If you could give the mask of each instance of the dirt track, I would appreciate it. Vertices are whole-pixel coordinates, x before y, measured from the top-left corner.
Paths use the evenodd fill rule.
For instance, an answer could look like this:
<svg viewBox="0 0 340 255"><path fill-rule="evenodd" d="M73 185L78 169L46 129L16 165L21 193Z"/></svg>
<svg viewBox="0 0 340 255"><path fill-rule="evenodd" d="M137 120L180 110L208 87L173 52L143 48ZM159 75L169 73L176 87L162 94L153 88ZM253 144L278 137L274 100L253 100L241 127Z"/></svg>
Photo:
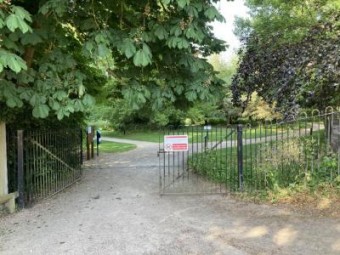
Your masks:
<svg viewBox="0 0 340 255"><path fill-rule="evenodd" d="M103 155L87 164L83 179L68 190L16 214L0 218L0 254L154 254L193 254L264 255L275 254L296 255L300 254L311 255L340 255L340 219L305 215L284 209L275 207L238 202L228 197L216 196L169 196L159 197L158 192L158 171L157 144L145 143L138 143L138 150L112 155Z"/></svg>

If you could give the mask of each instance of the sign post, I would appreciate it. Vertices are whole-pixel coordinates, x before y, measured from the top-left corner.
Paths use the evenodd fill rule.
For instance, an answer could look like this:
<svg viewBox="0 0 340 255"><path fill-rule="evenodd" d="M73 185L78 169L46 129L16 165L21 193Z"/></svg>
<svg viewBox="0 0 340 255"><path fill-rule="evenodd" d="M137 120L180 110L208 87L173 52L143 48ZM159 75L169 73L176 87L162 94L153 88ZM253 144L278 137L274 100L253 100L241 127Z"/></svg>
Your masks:
<svg viewBox="0 0 340 255"><path fill-rule="evenodd" d="M164 151L169 152L175 152L184 151L188 151L189 147L188 139L188 135L168 135L164 136Z"/></svg>
<svg viewBox="0 0 340 255"><path fill-rule="evenodd" d="M212 127L211 125L205 125L204 128L205 132L206 130L206 135L204 137L204 147L206 151L208 143L209 137L209 132L211 131Z"/></svg>

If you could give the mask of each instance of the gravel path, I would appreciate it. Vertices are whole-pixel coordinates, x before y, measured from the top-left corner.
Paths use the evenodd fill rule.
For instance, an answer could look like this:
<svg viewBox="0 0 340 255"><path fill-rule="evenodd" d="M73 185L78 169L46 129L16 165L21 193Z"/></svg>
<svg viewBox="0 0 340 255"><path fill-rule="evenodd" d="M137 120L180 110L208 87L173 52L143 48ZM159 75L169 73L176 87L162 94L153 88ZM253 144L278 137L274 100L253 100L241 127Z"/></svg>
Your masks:
<svg viewBox="0 0 340 255"><path fill-rule="evenodd" d="M15 214L0 218L0 254L8 255L15 254L114 254L169 254L262 255L280 254L285 255L331 255L340 254L340 219L306 215L280 208L235 201L229 197L215 196L159 196L157 144L136 141L138 148L129 152L117 154L104 154L94 160L87 162L82 180L64 192Z"/></svg>

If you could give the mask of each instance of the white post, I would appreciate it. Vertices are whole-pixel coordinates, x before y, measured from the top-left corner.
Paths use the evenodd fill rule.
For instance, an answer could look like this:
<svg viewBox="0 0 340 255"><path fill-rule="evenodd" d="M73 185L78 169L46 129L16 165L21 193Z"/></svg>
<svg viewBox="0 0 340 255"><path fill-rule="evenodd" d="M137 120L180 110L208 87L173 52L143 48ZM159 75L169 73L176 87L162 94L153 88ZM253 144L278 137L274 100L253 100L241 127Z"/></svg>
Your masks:
<svg viewBox="0 0 340 255"><path fill-rule="evenodd" d="M0 122L0 196L8 194L8 182L7 163L7 157L6 138L6 126L4 122Z"/></svg>

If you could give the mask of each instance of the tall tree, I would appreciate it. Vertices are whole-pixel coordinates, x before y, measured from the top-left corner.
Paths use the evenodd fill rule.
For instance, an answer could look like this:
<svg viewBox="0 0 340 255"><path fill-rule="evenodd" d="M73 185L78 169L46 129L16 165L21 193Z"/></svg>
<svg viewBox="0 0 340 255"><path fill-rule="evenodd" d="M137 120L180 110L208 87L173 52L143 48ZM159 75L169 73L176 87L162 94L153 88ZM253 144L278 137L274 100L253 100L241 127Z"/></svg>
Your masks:
<svg viewBox="0 0 340 255"><path fill-rule="evenodd" d="M147 101L152 102L152 108L160 108L167 101L174 102L184 100L190 101L212 98L214 93L218 93L218 88L221 84L210 64L205 60L206 56L225 49L223 42L215 38L209 22L223 19L214 6L213 1L197 0L151 0L135 1L129 0L109 1L76 0L72 1L62 0L25 0L16 0L10 1L0 0L0 28L2 36L0 52L0 100L2 115L9 110L27 105L31 108L34 117L43 118L52 113L60 119L74 112L82 111L93 103L92 95L97 93L96 88L103 83L102 74L115 77L118 94L128 100L134 109L142 107Z"/></svg>
<svg viewBox="0 0 340 255"><path fill-rule="evenodd" d="M127 99L133 109L139 109L149 101L153 108L161 108L165 101L175 102L212 98L212 93L218 93L220 82L212 68L204 58L211 54L225 49L223 42L215 38L209 22L223 19L212 3L218 0L100 0L0 0L0 150L5 151L4 126L3 121L17 122L19 114L26 118L31 114L36 118L45 118L51 116L60 120L75 113L84 111L94 104L94 97L108 77L114 77L117 82L115 93ZM6 186L4 162L0 170L0 188Z"/></svg>
<svg viewBox="0 0 340 255"><path fill-rule="evenodd" d="M239 22L239 34L246 41L240 53L241 59L237 74L233 80L233 96L236 103L244 108L251 98L251 94L255 91L268 102L277 102L277 106L288 116L294 116L300 107L315 107L321 110L328 106L336 106L340 104L340 88L339 84L340 72L339 58L340 54L340 25L339 18L340 2L335 0L288 1L263 1L247 0L253 19ZM241 98L243 94L247 95L244 102Z"/></svg>

